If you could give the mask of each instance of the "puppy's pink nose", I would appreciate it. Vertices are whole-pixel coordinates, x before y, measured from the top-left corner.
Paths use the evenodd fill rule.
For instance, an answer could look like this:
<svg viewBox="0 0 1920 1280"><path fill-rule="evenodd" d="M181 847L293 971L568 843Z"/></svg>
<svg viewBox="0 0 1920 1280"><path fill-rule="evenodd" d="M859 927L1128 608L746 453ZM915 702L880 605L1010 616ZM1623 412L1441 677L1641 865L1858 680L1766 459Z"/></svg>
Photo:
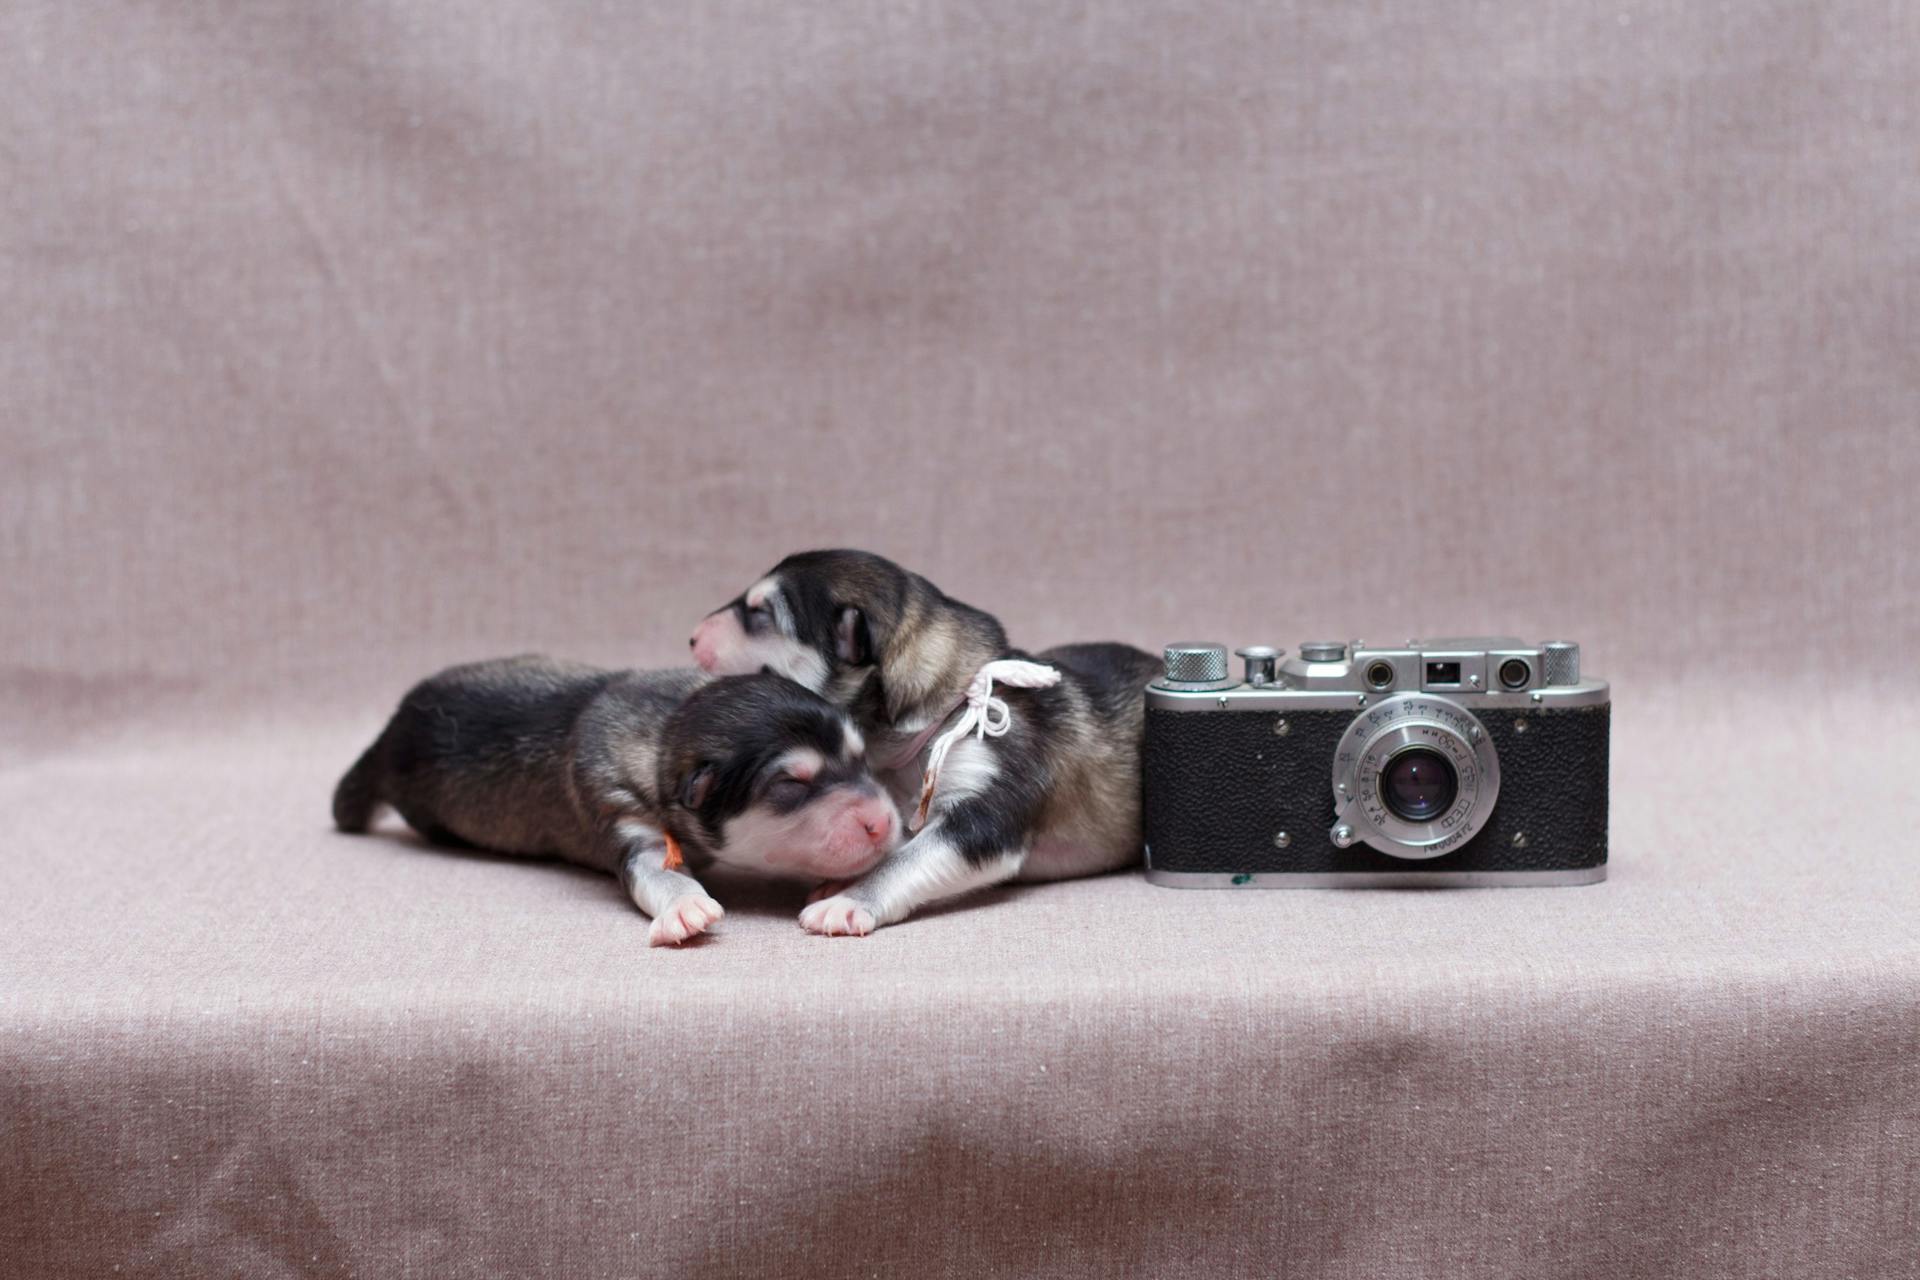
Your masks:
<svg viewBox="0 0 1920 1280"><path fill-rule="evenodd" d="M711 616L696 627L689 640L689 644L696 664L702 668L711 671L716 660L715 647L712 634L714 624Z"/></svg>
<svg viewBox="0 0 1920 1280"><path fill-rule="evenodd" d="M870 842L876 846L886 844L893 836L895 819L892 812L883 808L868 809L860 818Z"/></svg>

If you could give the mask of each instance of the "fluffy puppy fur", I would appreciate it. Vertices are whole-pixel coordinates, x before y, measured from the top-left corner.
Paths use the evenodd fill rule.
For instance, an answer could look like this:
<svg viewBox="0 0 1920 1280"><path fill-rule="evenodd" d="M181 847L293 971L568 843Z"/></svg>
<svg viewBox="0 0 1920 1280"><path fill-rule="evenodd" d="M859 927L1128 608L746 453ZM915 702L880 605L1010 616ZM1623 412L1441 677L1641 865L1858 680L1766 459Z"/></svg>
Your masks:
<svg viewBox="0 0 1920 1280"><path fill-rule="evenodd" d="M652 922L650 941L679 943L710 928L724 913L694 876L717 864L808 881L856 875L874 865L898 839L898 814L865 767L865 740L843 712L791 681L766 673L716 680L698 671L610 671L531 655L454 667L422 682L406 695L385 729L338 784L332 811L341 831L365 832L382 806L391 806L418 832L437 843L564 859L613 873Z"/></svg>
<svg viewBox="0 0 1920 1280"><path fill-rule="evenodd" d="M1005 736L964 739L948 754L924 828L860 880L831 887L801 915L802 926L819 933L858 934L901 919L924 903L1015 878L1039 880L1092 874L1135 864L1140 850L1140 756L1144 687L1159 668L1154 657L1129 645L1071 644L1030 656L1061 671L1061 683L1046 689L994 688L1013 713ZM715 674L765 669L788 676L849 710L868 741L877 774L906 812L918 803L923 768L932 739L961 705L967 685L989 660L1030 657L1010 647L1000 622L881 556L859 551L831 550L794 554L704 620L689 641L698 664Z"/></svg>

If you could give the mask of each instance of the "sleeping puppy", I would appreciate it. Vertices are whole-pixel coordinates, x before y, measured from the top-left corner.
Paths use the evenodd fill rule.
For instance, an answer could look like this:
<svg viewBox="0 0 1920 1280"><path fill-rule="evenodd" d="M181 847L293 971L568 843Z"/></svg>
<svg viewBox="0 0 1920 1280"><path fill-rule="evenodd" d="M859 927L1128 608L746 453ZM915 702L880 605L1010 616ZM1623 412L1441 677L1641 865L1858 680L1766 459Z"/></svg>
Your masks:
<svg viewBox="0 0 1920 1280"><path fill-rule="evenodd" d="M767 673L716 680L698 671L613 671L525 656L454 667L422 682L406 695L383 732L339 783L332 805L340 830L364 833L383 804L433 842L525 855L555 856L615 874L638 907L653 918L648 940L654 945L682 942L709 929L724 913L693 875L718 864L807 881L858 876L895 845L900 827L896 809L866 769L863 737L842 712L790 681Z"/></svg>
<svg viewBox="0 0 1920 1280"><path fill-rule="evenodd" d="M1135 864L1141 854L1139 765L1144 688L1160 664L1145 652L1120 644L1069 645L1036 655L1060 677L1050 688L992 687L991 696L1005 702L1003 720L989 707L987 733L972 731L951 741L930 796L922 772L948 730L969 713L968 689L988 662L1027 657L1009 648L1003 628L991 615L946 596L925 579L869 552L835 550L792 555L697 627L689 643L700 667L715 674L767 669L788 676L849 710L867 741L876 773L921 829L857 882L827 885L800 917L803 927L822 934L861 934L902 919L922 904L1011 879L1046 880L1097 873Z"/></svg>

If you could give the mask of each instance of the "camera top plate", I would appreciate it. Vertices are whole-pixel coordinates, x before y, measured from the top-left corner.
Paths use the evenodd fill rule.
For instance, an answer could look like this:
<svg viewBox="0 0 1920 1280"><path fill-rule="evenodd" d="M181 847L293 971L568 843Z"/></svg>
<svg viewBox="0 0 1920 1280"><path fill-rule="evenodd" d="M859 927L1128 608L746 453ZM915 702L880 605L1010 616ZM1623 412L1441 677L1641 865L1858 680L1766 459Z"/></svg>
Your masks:
<svg viewBox="0 0 1920 1280"><path fill-rule="evenodd" d="M1491 636L1409 641L1404 647L1374 647L1361 642L1310 641L1275 665L1276 650L1253 646L1240 651L1247 660L1247 678L1237 680L1226 673L1226 646L1180 645L1183 664L1147 687L1147 706L1161 710L1276 710L1288 707L1363 708L1381 698L1413 691L1461 699L1462 705L1485 710L1594 705L1610 701L1608 682L1581 676L1578 645L1566 641L1532 645L1512 637ZM1193 651L1213 647L1218 655L1205 674L1218 676L1204 683L1167 677L1190 672Z"/></svg>

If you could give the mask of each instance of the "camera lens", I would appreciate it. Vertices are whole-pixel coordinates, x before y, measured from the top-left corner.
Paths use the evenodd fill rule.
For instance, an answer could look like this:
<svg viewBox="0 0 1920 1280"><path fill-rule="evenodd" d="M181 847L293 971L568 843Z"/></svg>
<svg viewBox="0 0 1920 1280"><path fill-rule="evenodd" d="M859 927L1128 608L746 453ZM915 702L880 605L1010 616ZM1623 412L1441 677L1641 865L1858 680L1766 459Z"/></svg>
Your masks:
<svg viewBox="0 0 1920 1280"><path fill-rule="evenodd" d="M1511 658L1502 663L1499 669L1499 678L1502 685L1509 689L1520 689L1525 687L1529 680L1531 674L1529 666L1523 659Z"/></svg>
<svg viewBox="0 0 1920 1280"><path fill-rule="evenodd" d="M1457 794L1457 779L1451 764L1441 753L1426 747L1407 747L1391 757L1379 774L1379 788L1382 801L1393 814L1405 821L1417 823L1429 822L1441 816L1452 806Z"/></svg>
<svg viewBox="0 0 1920 1280"><path fill-rule="evenodd" d="M1384 690L1392 685L1394 674L1392 665L1384 660L1376 660L1367 667L1365 677L1367 684L1375 690Z"/></svg>

